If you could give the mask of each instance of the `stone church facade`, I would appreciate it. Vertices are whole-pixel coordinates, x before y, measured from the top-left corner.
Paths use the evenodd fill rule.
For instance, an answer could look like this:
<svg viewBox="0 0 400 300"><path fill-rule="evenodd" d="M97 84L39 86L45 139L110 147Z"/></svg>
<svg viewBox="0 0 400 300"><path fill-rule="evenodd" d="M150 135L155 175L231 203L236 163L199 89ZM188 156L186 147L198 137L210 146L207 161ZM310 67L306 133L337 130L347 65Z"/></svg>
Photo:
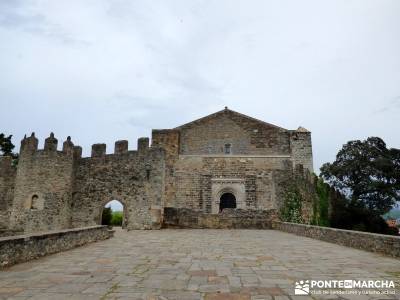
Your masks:
<svg viewBox="0 0 400 300"><path fill-rule="evenodd" d="M104 205L115 198L124 205L124 225L129 229L145 229L158 228L162 225L164 209L169 207L189 209L200 213L217 215L226 208L254 211L278 211L282 205L282 192L286 181L298 166L313 172L311 133L302 127L295 130L288 130L244 115L225 108L221 111L172 129L152 130L151 146L148 138L139 138L136 151L128 150L128 141L116 141L113 154L106 154L106 144L93 144L91 157L82 157L82 148L74 145L69 137L62 145L62 150L58 151L58 142L52 133L45 141L44 149L38 151L38 141L34 134L22 140L18 165L13 167L10 157L0 157L0 227L18 231L31 232L87 226L99 224Z"/></svg>

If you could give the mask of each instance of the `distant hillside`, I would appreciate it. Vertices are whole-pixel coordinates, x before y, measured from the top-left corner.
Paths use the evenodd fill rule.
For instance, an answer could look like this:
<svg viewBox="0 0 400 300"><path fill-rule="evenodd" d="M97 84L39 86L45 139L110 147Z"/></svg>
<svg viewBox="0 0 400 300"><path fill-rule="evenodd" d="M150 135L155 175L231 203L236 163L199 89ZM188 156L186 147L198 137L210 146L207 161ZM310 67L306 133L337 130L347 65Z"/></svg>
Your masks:
<svg viewBox="0 0 400 300"><path fill-rule="evenodd" d="M396 207L398 208L394 208L389 212L382 217L385 219L389 219L387 218L395 219L399 219L400 217L400 208Z"/></svg>

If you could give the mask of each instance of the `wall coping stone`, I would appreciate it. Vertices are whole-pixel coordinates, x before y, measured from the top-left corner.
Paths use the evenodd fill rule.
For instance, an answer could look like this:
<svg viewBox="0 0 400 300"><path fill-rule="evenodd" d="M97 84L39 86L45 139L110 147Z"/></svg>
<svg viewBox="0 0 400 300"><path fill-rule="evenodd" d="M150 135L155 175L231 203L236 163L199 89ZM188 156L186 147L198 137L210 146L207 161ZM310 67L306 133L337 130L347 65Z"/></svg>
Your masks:
<svg viewBox="0 0 400 300"><path fill-rule="evenodd" d="M388 235L376 233L360 231L343 229L336 228L330 227L321 226L306 224L295 223L287 222L274 222L276 223L287 224L292 225L305 227L312 228L320 229L324 229L346 233L354 233L358 234L363 235L382 237L388 237L400 240L400 236Z"/></svg>
<svg viewBox="0 0 400 300"><path fill-rule="evenodd" d="M91 226L78 228L66 229L47 231L31 233L32 234L26 234L10 236L2 237L0 239L0 243L6 241L24 239L24 240L36 238L43 238L53 236L62 235L66 233L79 232L81 232L99 228L108 227L107 225L94 225L96 226Z"/></svg>
<svg viewBox="0 0 400 300"><path fill-rule="evenodd" d="M395 257L400 257L400 236L396 236L374 233L365 232L328 227L324 227L312 225L276 221L272 223L274 229L298 235L316 239L336 244L343 246L350 247L366 251L378 253L388 256Z"/></svg>
<svg viewBox="0 0 400 300"><path fill-rule="evenodd" d="M24 262L48 255L64 251L87 244L89 243L107 239L113 237L114 231L108 229L108 226L98 225L87 227L52 231L4 237L0 238L0 269L8 267L15 264Z"/></svg>

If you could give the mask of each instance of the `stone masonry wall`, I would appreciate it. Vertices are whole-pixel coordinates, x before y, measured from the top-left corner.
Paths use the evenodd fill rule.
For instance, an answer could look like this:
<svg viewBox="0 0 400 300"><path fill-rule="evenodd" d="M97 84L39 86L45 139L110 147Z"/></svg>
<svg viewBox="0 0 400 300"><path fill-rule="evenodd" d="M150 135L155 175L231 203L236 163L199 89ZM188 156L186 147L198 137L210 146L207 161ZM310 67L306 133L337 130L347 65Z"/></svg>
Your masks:
<svg viewBox="0 0 400 300"><path fill-rule="evenodd" d="M113 236L113 231L108 230L107 226L94 226L92 227L56 231L11 237L0 238L0 269L19 263L24 262L47 255L67 250L93 242L110 238Z"/></svg>
<svg viewBox="0 0 400 300"><path fill-rule="evenodd" d="M232 185L228 183L229 179L233 180L242 178L245 192L244 204L246 209L277 209L277 202L275 190L275 182L274 178L275 172L279 170L284 173L290 174L291 170L291 164L287 158L237 157L212 157L190 156L180 156L176 162L174 168L174 173L177 187L174 201L171 206L179 208L187 208L197 210L201 210L208 213L212 213L212 203L213 199L211 193L213 181L220 179L228 179L227 186Z"/></svg>
<svg viewBox="0 0 400 300"><path fill-rule="evenodd" d="M163 208L164 182L164 150L155 148L148 148L148 140L138 140L144 144L138 146L139 151L127 151L127 143L125 152L105 155L105 144L102 152L97 152L90 158L83 158L77 161L73 191L72 214L72 227L78 227L95 225L101 223L101 215L105 204L112 200L118 200L124 205L125 225L127 229L148 229L160 227L161 206Z"/></svg>
<svg viewBox="0 0 400 300"><path fill-rule="evenodd" d="M316 176L311 174L308 169L304 169L302 165L297 165L294 169L290 166L290 170L276 170L273 177L275 184L276 200L276 204L279 214L285 205L285 198L287 197L287 193L295 191L298 192L301 199L301 214L303 221L307 224L311 223L314 213L314 208L318 199L318 195L316 193Z"/></svg>
<svg viewBox="0 0 400 300"><path fill-rule="evenodd" d="M12 229L17 230L22 230L27 233L32 232L70 228L70 212L73 169L73 157L72 152L66 151L57 151L57 140L53 137L46 139L44 150L37 150L37 139L33 136L22 145L19 159L15 185L14 199L11 214L10 224Z"/></svg>
<svg viewBox="0 0 400 300"><path fill-rule="evenodd" d="M315 226L300 224L280 222L275 222L273 226L275 229L290 233L296 234L296 235L308 237L345 246L372 252L374 252L394 257L400 257L400 236L393 236L378 234L355 231L332 228Z"/></svg>
<svg viewBox="0 0 400 300"><path fill-rule="evenodd" d="M256 210L228 209L224 210L221 214L214 215L188 209L184 208L165 208L164 213L164 226L168 228L200 228L223 229L241 228L254 229L268 229L272 228L272 223L277 220L277 214L275 210L270 210L266 211Z"/></svg>
<svg viewBox="0 0 400 300"><path fill-rule="evenodd" d="M153 130L153 145L157 145L168 149L169 155L167 159L168 171L166 175L166 206L194 209L209 213L215 213L215 199L218 187L224 188L223 182L225 179L227 191L229 190L229 180L233 180L230 190L236 193L235 197L244 193L244 199L239 199L240 208L253 209L277 209L282 204L279 184L283 182L285 177L291 178L294 166L304 164L307 169L312 170L311 133L301 128L294 131L287 130L246 116L228 109L219 112L170 130ZM226 144L230 145L231 153L225 153Z"/></svg>
<svg viewBox="0 0 400 300"><path fill-rule="evenodd" d="M215 214L219 214L219 202L223 193L234 193L238 209L262 210L279 210L282 205L282 192L285 180L292 177L294 167L301 166L312 171L311 133L304 129L288 130L227 109L173 129L152 130L152 147L147 138L139 138L137 151L128 151L128 141L116 141L113 154L106 154L106 144L93 144L91 157L82 158L82 148L73 144L70 137L63 143L62 151L57 150L58 142L53 133L46 139L43 150L38 150L38 141L34 135L22 139L18 168L0 168L0 229L8 224L8 230L30 232L96 225L100 224L102 211L106 203L112 200L118 200L124 205L124 223L128 229L159 228L161 224L163 207L185 208Z"/></svg>
<svg viewBox="0 0 400 300"><path fill-rule="evenodd" d="M290 136L290 140L291 154L294 167L301 165L306 169L313 173L313 158L312 149L311 134L312 133L300 128L299 129L291 132Z"/></svg>
<svg viewBox="0 0 400 300"><path fill-rule="evenodd" d="M12 158L8 156L4 157L0 157L0 237L1 235L1 231L6 231L9 227L9 223L12 205L13 201L15 180L16 174L16 167L12 165Z"/></svg>
<svg viewBox="0 0 400 300"><path fill-rule="evenodd" d="M174 202L176 189L175 170L174 166L178 159L179 149L179 143L180 135L178 130L170 129L164 130L152 130L152 148L160 148L164 149L165 153L165 187L164 191L165 195L165 206L172 206Z"/></svg>
<svg viewBox="0 0 400 300"><path fill-rule="evenodd" d="M6 229L2 228L0 234L9 234L13 232L23 232L27 233L96 225L101 224L101 215L105 204L112 200L119 200L124 206L125 225L129 229L159 228L161 224L161 215L164 204L164 177L165 171L164 150L160 148L149 148L149 138L139 138L137 151L128 151L128 141L117 141L115 145L114 154L106 154L106 144L93 144L91 157L81 158L82 148L73 145L69 137L64 143L62 151L57 151L57 140L52 133L46 140L44 150L38 150L38 139L33 135L22 140L19 160L17 169L9 168L1 168L0 181L0 190L1 194L0 203L2 209L0 214L5 216L1 222L6 223L9 214L10 226ZM2 158L0 163L4 164L6 160Z"/></svg>
<svg viewBox="0 0 400 300"><path fill-rule="evenodd" d="M240 114L227 109L225 110L182 126L177 128L181 131L180 142L180 154L190 155L191 154L197 155L204 154L224 154L224 144L231 144L231 148L232 154L237 155L244 154L249 155L290 154L290 135L289 131Z"/></svg>

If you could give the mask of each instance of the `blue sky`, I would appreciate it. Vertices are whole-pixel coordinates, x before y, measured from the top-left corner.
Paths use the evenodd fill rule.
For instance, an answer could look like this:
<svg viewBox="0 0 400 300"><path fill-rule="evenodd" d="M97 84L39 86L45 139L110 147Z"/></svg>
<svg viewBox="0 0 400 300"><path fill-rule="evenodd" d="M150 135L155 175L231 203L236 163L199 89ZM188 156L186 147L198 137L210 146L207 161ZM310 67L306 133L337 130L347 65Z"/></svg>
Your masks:
<svg viewBox="0 0 400 300"><path fill-rule="evenodd" d="M113 200L111 201L104 206L107 207L111 207L113 211L123 211L123 207L121 203L117 200Z"/></svg>
<svg viewBox="0 0 400 300"><path fill-rule="evenodd" d="M106 142L110 154L115 140L128 139L132 150L136 147L136 138L151 135L151 128L171 128L227 107L240 112L289 129L302 126L312 131L315 170L323 163L334 160L336 152L349 140L380 136L392 147L400 148L399 122L400 104L400 1L394 0L279 1L257 0L182 1L74 0L63 1L37 0L1 0L0 6L0 103L2 110L0 121L0 131L15 136L14 142L18 145L24 135L35 131L42 147L45 139L52 130L61 143L70 134L74 143L82 146L84 155L89 155L92 143Z"/></svg>

